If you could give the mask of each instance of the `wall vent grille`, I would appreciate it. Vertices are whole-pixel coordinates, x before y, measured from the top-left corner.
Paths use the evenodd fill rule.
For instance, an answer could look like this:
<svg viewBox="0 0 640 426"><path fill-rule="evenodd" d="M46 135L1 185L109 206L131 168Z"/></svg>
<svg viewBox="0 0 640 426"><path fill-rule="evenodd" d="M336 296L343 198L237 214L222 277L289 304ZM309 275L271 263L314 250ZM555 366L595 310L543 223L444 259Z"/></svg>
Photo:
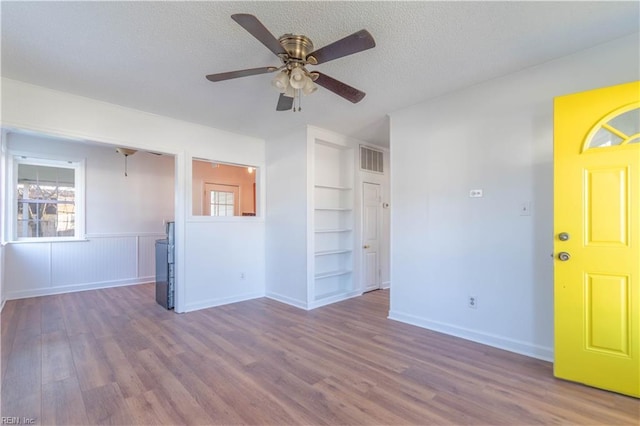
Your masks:
<svg viewBox="0 0 640 426"><path fill-rule="evenodd" d="M384 173L383 164L383 152L366 147L362 146L360 148L360 169L378 173Z"/></svg>

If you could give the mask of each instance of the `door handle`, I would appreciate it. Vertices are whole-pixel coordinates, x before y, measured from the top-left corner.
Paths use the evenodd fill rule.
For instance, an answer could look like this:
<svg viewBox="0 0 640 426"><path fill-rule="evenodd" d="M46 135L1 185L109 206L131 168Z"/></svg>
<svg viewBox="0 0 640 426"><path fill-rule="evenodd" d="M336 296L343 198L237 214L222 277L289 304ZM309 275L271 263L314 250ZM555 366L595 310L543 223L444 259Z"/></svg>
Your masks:
<svg viewBox="0 0 640 426"><path fill-rule="evenodd" d="M560 252L558 255L559 260L564 261L568 261L570 258L571 257L569 253L565 252Z"/></svg>
<svg viewBox="0 0 640 426"><path fill-rule="evenodd" d="M366 249L370 248L370 245L364 245L363 248Z"/></svg>

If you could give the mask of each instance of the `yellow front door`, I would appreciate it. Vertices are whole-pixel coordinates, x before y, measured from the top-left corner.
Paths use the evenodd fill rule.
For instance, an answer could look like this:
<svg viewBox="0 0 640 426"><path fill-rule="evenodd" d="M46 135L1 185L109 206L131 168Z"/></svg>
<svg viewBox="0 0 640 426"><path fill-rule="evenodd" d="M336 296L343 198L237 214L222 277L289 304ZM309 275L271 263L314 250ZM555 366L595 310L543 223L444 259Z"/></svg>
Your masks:
<svg viewBox="0 0 640 426"><path fill-rule="evenodd" d="M556 98L554 104L554 243L555 353L554 372L556 377L633 396L640 398L640 81Z"/></svg>

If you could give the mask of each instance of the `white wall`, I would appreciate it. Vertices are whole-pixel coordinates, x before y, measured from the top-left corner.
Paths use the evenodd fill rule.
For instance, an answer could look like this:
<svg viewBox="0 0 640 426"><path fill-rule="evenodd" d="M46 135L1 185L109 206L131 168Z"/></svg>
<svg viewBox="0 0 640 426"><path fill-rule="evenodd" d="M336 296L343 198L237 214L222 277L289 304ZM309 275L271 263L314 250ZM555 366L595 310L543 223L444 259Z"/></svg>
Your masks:
<svg viewBox="0 0 640 426"><path fill-rule="evenodd" d="M548 360L553 358L553 264L551 259L553 231L553 191L552 158L553 143L552 102L554 96L636 80L640 76L639 39L637 34L398 111L391 114L392 268L391 318ZM531 216L520 216L519 210L522 202L531 202ZM470 189L484 189L484 198L469 198ZM477 309L467 307L467 296L477 296Z"/></svg>
<svg viewBox="0 0 640 426"><path fill-rule="evenodd" d="M258 293L233 286L233 282L228 284L233 291L218 295L214 287L203 287L200 282L211 275L210 265L195 262L189 266L189 281L186 274L187 263L186 258L187 253L196 253L213 246L233 246L238 239L264 258L264 210L258 213L263 216L238 222L233 236L226 232L228 222L194 218L189 214L191 209L191 158L204 158L231 163L264 166L264 140L240 135L64 93L3 78L2 83L2 128L24 129L49 135L110 144L144 150L174 154L176 158L175 165L176 277L176 311L181 312L190 307L204 308L203 300L211 306L224 302L254 297L264 293L264 262L257 262L245 271L248 286L261 289ZM236 275L236 265L218 264L217 278ZM259 199L264 200L264 182L259 182ZM188 222L190 238L186 238ZM225 285L224 281L217 281L218 285Z"/></svg>
<svg viewBox="0 0 640 426"><path fill-rule="evenodd" d="M186 309L188 311L264 296L265 292L264 283L265 265L264 246L256 244L256 241L264 241L264 222L254 220L244 223L240 220L226 222L222 227L220 223L204 222L188 222L186 228L186 239L189 243L186 250L185 280L188 284L186 291L187 302Z"/></svg>
<svg viewBox="0 0 640 426"><path fill-rule="evenodd" d="M306 128L268 141L266 152L267 197L268 201L266 217L266 296L302 308L307 308L307 157Z"/></svg>
<svg viewBox="0 0 640 426"><path fill-rule="evenodd" d="M164 220L172 220L174 213L174 160L172 156L159 156L139 151L128 159L129 177L124 177L124 157L116 152L114 147L92 145L33 135L9 132L6 137L6 146L8 153L17 152L85 160L85 213L87 242L44 242L12 243L6 246L6 298L11 299L85 289L153 281L155 272L154 263L154 240L164 236Z"/></svg>

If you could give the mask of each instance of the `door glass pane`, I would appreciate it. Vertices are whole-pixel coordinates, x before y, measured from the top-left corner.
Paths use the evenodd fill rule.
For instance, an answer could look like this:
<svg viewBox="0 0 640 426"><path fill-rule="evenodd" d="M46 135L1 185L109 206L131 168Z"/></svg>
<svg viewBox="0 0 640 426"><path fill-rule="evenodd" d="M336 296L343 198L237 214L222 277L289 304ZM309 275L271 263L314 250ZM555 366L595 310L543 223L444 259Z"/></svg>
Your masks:
<svg viewBox="0 0 640 426"><path fill-rule="evenodd" d="M597 147L604 147L618 145L622 143L623 139L604 128L600 128L593 137L589 145L590 148Z"/></svg>
<svg viewBox="0 0 640 426"><path fill-rule="evenodd" d="M619 115L609 121L608 124L614 128L627 135L627 136L631 136L635 134L640 133L640 108L636 108Z"/></svg>

